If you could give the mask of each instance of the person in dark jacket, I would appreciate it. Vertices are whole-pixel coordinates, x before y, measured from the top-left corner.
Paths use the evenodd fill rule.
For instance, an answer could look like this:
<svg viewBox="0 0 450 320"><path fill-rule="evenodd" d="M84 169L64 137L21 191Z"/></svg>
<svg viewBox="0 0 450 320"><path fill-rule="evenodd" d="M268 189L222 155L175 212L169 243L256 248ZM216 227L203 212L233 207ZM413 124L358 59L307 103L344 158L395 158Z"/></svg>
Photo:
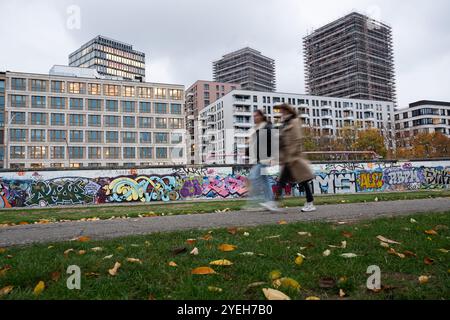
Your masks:
<svg viewBox="0 0 450 320"><path fill-rule="evenodd" d="M302 143L302 132L300 120L294 108L287 104L283 104L279 106L282 116L282 124L280 130L280 156L281 172L278 190L282 190L286 185L288 183L298 183L304 188L307 200L307 201L301 212L308 212L317 211L313 203L314 199L310 182L315 178L308 161L303 158L302 153L303 146Z"/></svg>

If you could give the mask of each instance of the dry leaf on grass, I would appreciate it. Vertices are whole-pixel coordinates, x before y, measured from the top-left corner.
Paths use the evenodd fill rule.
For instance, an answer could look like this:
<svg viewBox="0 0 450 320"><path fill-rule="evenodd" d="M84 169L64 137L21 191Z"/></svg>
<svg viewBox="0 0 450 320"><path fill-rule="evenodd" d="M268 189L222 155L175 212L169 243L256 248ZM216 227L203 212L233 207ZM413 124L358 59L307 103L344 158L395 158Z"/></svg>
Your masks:
<svg viewBox="0 0 450 320"><path fill-rule="evenodd" d="M346 294L344 290L342 289L340 289L339 292L339 296L342 298L346 296Z"/></svg>
<svg viewBox="0 0 450 320"><path fill-rule="evenodd" d="M245 253L240 253L240 255L245 256L253 256L256 254L252 252L243 252Z"/></svg>
<svg viewBox="0 0 450 320"><path fill-rule="evenodd" d="M309 232L298 232L298 235L303 236L312 237L312 234Z"/></svg>
<svg viewBox="0 0 450 320"><path fill-rule="evenodd" d="M434 262L434 260L428 257L427 256L424 260L424 263L427 265L432 265Z"/></svg>
<svg viewBox="0 0 450 320"><path fill-rule="evenodd" d="M438 235L438 232L434 230L427 230L423 232L426 234L429 235Z"/></svg>
<svg viewBox="0 0 450 320"><path fill-rule="evenodd" d="M228 228L227 231L228 233L234 235L238 232L238 228L234 227L232 228Z"/></svg>
<svg viewBox="0 0 450 320"><path fill-rule="evenodd" d="M197 240L195 239L187 239L186 242L186 244L191 245L195 244Z"/></svg>
<svg viewBox="0 0 450 320"><path fill-rule="evenodd" d="M109 255L107 256L106 256L102 259L105 260L110 259L114 256L113 255Z"/></svg>
<svg viewBox="0 0 450 320"><path fill-rule="evenodd" d="M390 244L402 244L398 242L393 240L388 239L380 235L381 236L377 236L377 239L383 242Z"/></svg>
<svg viewBox="0 0 450 320"><path fill-rule="evenodd" d="M52 281L56 282L60 279L61 275L61 273L59 272L53 272L52 271L51 276Z"/></svg>
<svg viewBox="0 0 450 320"><path fill-rule="evenodd" d="M283 220L282 220L277 223L280 225L287 225L288 224L287 221Z"/></svg>
<svg viewBox="0 0 450 320"><path fill-rule="evenodd" d="M167 264L171 267L177 267L178 265L173 261L171 261Z"/></svg>
<svg viewBox="0 0 450 320"><path fill-rule="evenodd" d="M353 253L344 253L346 254L341 254L341 257L346 258L354 258L359 256Z"/></svg>
<svg viewBox="0 0 450 320"><path fill-rule="evenodd" d="M78 255L85 255L86 253L86 251L84 250L79 250L78 253Z"/></svg>
<svg viewBox="0 0 450 320"><path fill-rule="evenodd" d="M407 250L403 252L404 255L408 257L417 257L417 255L413 252Z"/></svg>
<svg viewBox="0 0 450 320"><path fill-rule="evenodd" d="M395 255L401 258L402 259L403 259L407 256L406 255L398 252L393 248L389 248L391 249L387 252L390 254Z"/></svg>
<svg viewBox="0 0 450 320"><path fill-rule="evenodd" d="M340 246L329 245L330 248L345 249L346 249L347 245L347 241L342 241Z"/></svg>
<svg viewBox="0 0 450 320"><path fill-rule="evenodd" d="M420 276L418 279L419 283L422 284L428 283L429 279L429 277L427 276Z"/></svg>
<svg viewBox="0 0 450 320"><path fill-rule="evenodd" d="M227 252L233 251L237 249L237 246L228 244L221 244L218 248L220 251Z"/></svg>
<svg viewBox="0 0 450 320"><path fill-rule="evenodd" d="M0 277L5 275L7 271L9 271L12 267L9 265L5 265L4 267L0 269Z"/></svg>
<svg viewBox="0 0 450 320"><path fill-rule="evenodd" d="M142 264L142 261L140 259L134 258L127 258L126 261L133 263L137 263Z"/></svg>
<svg viewBox="0 0 450 320"><path fill-rule="evenodd" d="M109 274L112 276L116 276L120 267L121 267L121 264L118 262L116 262L113 268L108 270Z"/></svg>
<svg viewBox="0 0 450 320"><path fill-rule="evenodd" d="M250 235L250 233L246 232L245 231L243 235L246 237L249 237Z"/></svg>
<svg viewBox="0 0 450 320"><path fill-rule="evenodd" d="M74 252L75 250L71 248L72 249L66 249L68 250L64 251L64 256L67 257L68 256L70 252Z"/></svg>
<svg viewBox="0 0 450 320"><path fill-rule="evenodd" d="M5 287L4 287L0 289L0 297L1 297L8 294L12 291L14 287L10 285Z"/></svg>
<svg viewBox="0 0 450 320"><path fill-rule="evenodd" d="M85 276L88 277L99 277L100 275L99 273L89 272L90 273L85 273Z"/></svg>
<svg viewBox="0 0 450 320"><path fill-rule="evenodd" d="M0 254L7 252L6 251L6 249L5 248L1 248L0 246Z"/></svg>
<svg viewBox="0 0 450 320"><path fill-rule="evenodd" d="M276 280L281 278L282 274L279 270L274 270L269 273L269 278L272 280Z"/></svg>
<svg viewBox="0 0 450 320"><path fill-rule="evenodd" d="M199 254L199 251L197 247L195 247L190 253L190 255L194 255L195 256Z"/></svg>
<svg viewBox="0 0 450 320"><path fill-rule="evenodd" d="M281 285L281 287L285 289L296 290L296 291L300 290L301 287L299 283L295 280L291 278L282 278L280 279Z"/></svg>
<svg viewBox="0 0 450 320"><path fill-rule="evenodd" d="M449 252L449 250L445 249L437 249L439 252L444 253L445 253L445 254Z"/></svg>
<svg viewBox="0 0 450 320"><path fill-rule="evenodd" d="M324 251L322 255L326 257L330 256L331 252L328 248L327 250Z"/></svg>
<svg viewBox="0 0 450 320"><path fill-rule="evenodd" d="M390 245L389 244L384 242L380 242L380 246L384 247L385 248L390 248Z"/></svg>
<svg viewBox="0 0 450 320"><path fill-rule="evenodd" d="M342 236L344 236L346 238L352 238L353 236L354 235L350 232L344 231L342 232Z"/></svg>
<svg viewBox="0 0 450 320"><path fill-rule="evenodd" d="M212 292L216 292L219 293L223 291L223 289L218 287L210 286L208 286L208 291Z"/></svg>
<svg viewBox="0 0 450 320"><path fill-rule="evenodd" d="M90 237L85 236L81 236L79 237L74 239L74 241L82 242L86 242L90 241Z"/></svg>
<svg viewBox="0 0 450 320"><path fill-rule="evenodd" d="M304 300L311 301L318 301L321 299L318 297L314 296L310 296L308 297Z"/></svg>
<svg viewBox="0 0 450 320"><path fill-rule="evenodd" d="M212 268L208 267L200 267L193 269L191 272L191 274L196 275L205 275L214 274L216 273Z"/></svg>
<svg viewBox="0 0 450 320"><path fill-rule="evenodd" d="M209 241L213 239L212 235L209 233L204 236L199 239L201 239L205 241Z"/></svg>
<svg viewBox="0 0 450 320"><path fill-rule="evenodd" d="M304 260L303 256L299 255L298 255L295 260L295 264L300 266L301 265L303 264Z"/></svg>
<svg viewBox="0 0 450 320"><path fill-rule="evenodd" d="M230 266L234 264L230 261L225 259L220 259L222 260L217 260L210 262L210 265L221 266Z"/></svg>
<svg viewBox="0 0 450 320"><path fill-rule="evenodd" d="M277 290L269 288L265 288L263 289L262 289L265 296L267 300L291 300L290 297L283 293Z"/></svg>
<svg viewBox="0 0 450 320"><path fill-rule="evenodd" d="M94 247L96 248L91 248L91 250L95 252L99 252L103 250L103 248L99 247Z"/></svg>
<svg viewBox="0 0 450 320"><path fill-rule="evenodd" d="M45 288L45 283L43 281L39 281L39 282L35 287L33 291L34 295L38 295L42 293Z"/></svg>

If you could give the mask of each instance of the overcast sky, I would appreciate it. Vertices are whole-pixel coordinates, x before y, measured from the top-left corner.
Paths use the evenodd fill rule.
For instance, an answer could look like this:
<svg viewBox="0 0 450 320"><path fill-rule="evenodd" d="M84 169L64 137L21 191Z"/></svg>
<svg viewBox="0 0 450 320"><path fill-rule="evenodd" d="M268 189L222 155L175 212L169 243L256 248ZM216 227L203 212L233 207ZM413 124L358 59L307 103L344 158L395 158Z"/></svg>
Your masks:
<svg viewBox="0 0 450 320"><path fill-rule="evenodd" d="M47 73L53 64L68 64L68 54L95 36L99 34L131 44L137 49L146 53L147 81L183 84L188 86L198 79L212 80L212 61L219 59L223 54L249 46L276 60L277 92L305 93L302 51L302 38L310 31L355 10L387 23L393 27L398 100L401 107L418 100L427 99L450 101L450 1L446 0L316 0L312 1L288 0L133 0L0 0L0 70ZM73 6L81 10L79 20Z"/></svg>

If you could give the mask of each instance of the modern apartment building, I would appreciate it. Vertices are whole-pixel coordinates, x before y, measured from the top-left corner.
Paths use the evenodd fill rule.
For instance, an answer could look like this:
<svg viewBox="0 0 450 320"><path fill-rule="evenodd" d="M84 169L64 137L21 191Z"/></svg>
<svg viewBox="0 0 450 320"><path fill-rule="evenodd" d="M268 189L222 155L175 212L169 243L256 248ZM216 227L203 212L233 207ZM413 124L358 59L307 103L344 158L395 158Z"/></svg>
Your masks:
<svg viewBox="0 0 450 320"><path fill-rule="evenodd" d="M129 80L145 81L145 53L134 50L132 45L131 45L99 35L85 44L69 55L69 66L78 67L82 67L96 69L100 75Z"/></svg>
<svg viewBox="0 0 450 320"><path fill-rule="evenodd" d="M378 128L386 138L387 147L395 148L394 115L394 103L390 102L342 98L334 98L297 94L234 90L199 112L199 145L196 149L196 158L200 163L233 164L247 164L249 159L246 151L249 141L249 130L253 125L253 112L258 109L262 110L275 125L279 124L281 116L276 106L286 103L296 107L303 126L312 128L316 136L323 136L332 137L339 136L342 128L349 126L360 130L372 128Z"/></svg>
<svg viewBox="0 0 450 320"><path fill-rule="evenodd" d="M213 75L214 81L220 82L237 83L241 84L241 88L246 90L261 91L276 91L275 60L262 55L259 51L247 47L225 55L219 60L213 62Z"/></svg>
<svg viewBox="0 0 450 320"><path fill-rule="evenodd" d="M312 32L303 39L306 88L307 93L313 95L396 102L396 95L392 32L391 27L359 13L353 12Z"/></svg>
<svg viewBox="0 0 450 320"><path fill-rule="evenodd" d="M226 83L198 80L186 90L185 104L185 108L187 136L187 161L191 164L195 163L195 148L197 144L197 136L195 129L196 128L195 123L198 118L198 112L210 104L232 91L241 88L240 84Z"/></svg>
<svg viewBox="0 0 450 320"><path fill-rule="evenodd" d="M186 164L184 132L184 86L180 85L112 80L86 76L86 69L80 69L81 76L68 76L11 72L6 72L0 80L0 93L4 85L4 104L5 114L4 127L0 132L3 136L4 168L81 167L159 165ZM69 68L70 73L74 73L74 68Z"/></svg>
<svg viewBox="0 0 450 320"><path fill-rule="evenodd" d="M408 108L400 109L396 110L395 115L395 122L397 142L399 147L410 147L410 138L420 133L430 133L439 132L450 137L450 102L432 101L424 100L411 103Z"/></svg>

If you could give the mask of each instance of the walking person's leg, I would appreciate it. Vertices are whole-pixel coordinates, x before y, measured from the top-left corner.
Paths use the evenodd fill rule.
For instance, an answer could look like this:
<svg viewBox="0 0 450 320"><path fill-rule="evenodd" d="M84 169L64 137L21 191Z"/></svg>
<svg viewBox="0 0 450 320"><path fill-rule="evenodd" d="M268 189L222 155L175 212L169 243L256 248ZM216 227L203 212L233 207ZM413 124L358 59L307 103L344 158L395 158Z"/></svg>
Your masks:
<svg viewBox="0 0 450 320"><path fill-rule="evenodd" d="M267 172L265 172L266 166L262 166L261 178L263 191L265 202L261 203L262 206L269 210L273 212L279 212L280 210L277 206L276 202L274 201L274 197Z"/></svg>
<svg viewBox="0 0 450 320"><path fill-rule="evenodd" d="M316 211L316 209L313 203L314 202L314 198L312 190L310 181L306 181L301 183L305 191L306 197L306 201L307 201L305 205L302 209L302 212L309 212Z"/></svg>

